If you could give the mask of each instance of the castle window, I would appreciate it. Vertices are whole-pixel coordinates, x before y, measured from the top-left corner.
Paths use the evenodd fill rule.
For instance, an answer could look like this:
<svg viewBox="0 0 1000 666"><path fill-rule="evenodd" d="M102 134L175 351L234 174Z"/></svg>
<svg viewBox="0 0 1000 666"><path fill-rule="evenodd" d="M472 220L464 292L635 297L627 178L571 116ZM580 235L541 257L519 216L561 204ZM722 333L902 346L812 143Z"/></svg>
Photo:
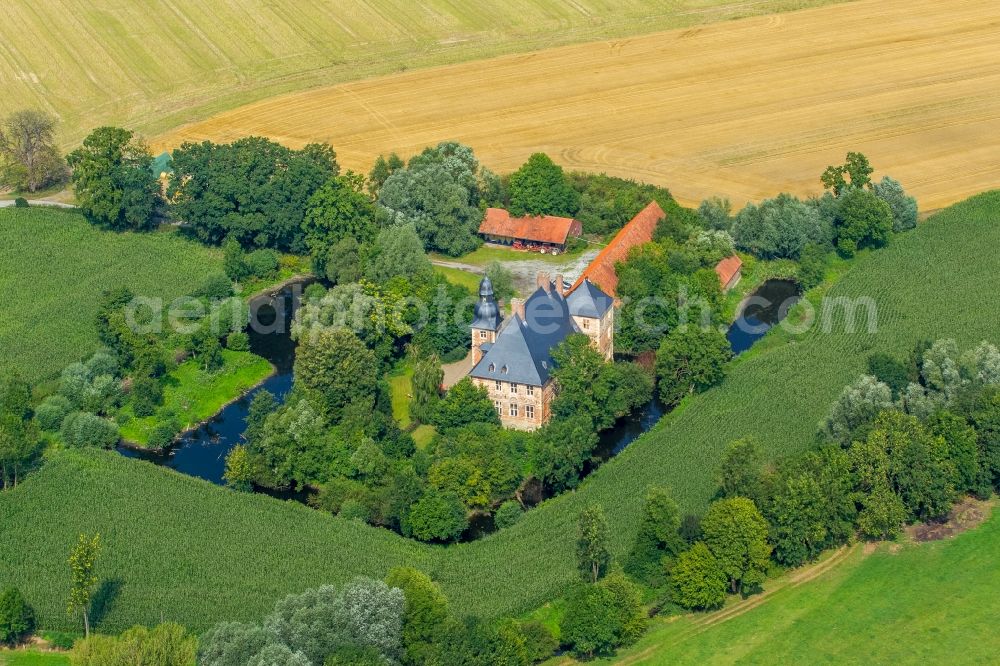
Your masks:
<svg viewBox="0 0 1000 666"><path fill-rule="evenodd" d="M530 385L526 385L526 392L529 397L534 395L534 386Z"/></svg>
<svg viewBox="0 0 1000 666"><path fill-rule="evenodd" d="M526 405L525 408L525 417L530 419L534 419L534 407L531 405Z"/></svg>
<svg viewBox="0 0 1000 666"><path fill-rule="evenodd" d="M495 383L495 390L497 391L501 391L502 389L502 383L500 380L496 380ZM493 368L491 364L491 372Z"/></svg>
<svg viewBox="0 0 1000 666"><path fill-rule="evenodd" d="M519 389L518 384L514 383L511 383L510 388L510 392L513 394L517 394Z"/></svg>
<svg viewBox="0 0 1000 666"><path fill-rule="evenodd" d="M479 334L481 339L486 339L487 337L487 331L485 330L480 330Z"/></svg>
<svg viewBox="0 0 1000 666"><path fill-rule="evenodd" d="M489 372L494 372L495 370L495 364L493 363L492 362L489 366Z"/></svg>
<svg viewBox="0 0 1000 666"><path fill-rule="evenodd" d="M583 328L585 329L589 329L590 327L590 320L585 318L584 318L582 324L583 322Z"/></svg>
<svg viewBox="0 0 1000 666"><path fill-rule="evenodd" d="M495 400L497 401L494 401L496 411L499 416L502 416L502 402L499 400Z"/></svg>
<svg viewBox="0 0 1000 666"><path fill-rule="evenodd" d="M518 405L515 403L510 403L509 410L509 415L512 417L517 417L518 415Z"/></svg>

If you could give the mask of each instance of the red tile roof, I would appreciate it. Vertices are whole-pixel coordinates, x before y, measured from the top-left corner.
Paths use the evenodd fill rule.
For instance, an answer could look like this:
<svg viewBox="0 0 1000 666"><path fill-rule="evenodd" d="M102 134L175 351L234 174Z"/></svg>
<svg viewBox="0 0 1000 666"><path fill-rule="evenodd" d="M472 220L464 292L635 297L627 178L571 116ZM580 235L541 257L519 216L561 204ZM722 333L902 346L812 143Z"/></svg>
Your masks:
<svg viewBox="0 0 1000 666"><path fill-rule="evenodd" d="M740 270L742 266L742 261L738 255L733 255L723 259L716 265L715 270L720 280L723 290L729 285L733 278Z"/></svg>
<svg viewBox="0 0 1000 666"><path fill-rule="evenodd" d="M580 236L582 232L581 223L571 218L552 216L544 216L512 217L507 210L496 208L488 208L484 219L479 229L479 233L494 236L499 236L545 243L565 244L568 235Z"/></svg>
<svg viewBox="0 0 1000 666"><path fill-rule="evenodd" d="M616 263L624 261L633 247L651 242L657 223L666 216L659 204L653 201L642 210L619 231L609 243L594 259L574 284L571 291L575 289L587 279L598 286L607 294L615 296L618 279L614 269Z"/></svg>

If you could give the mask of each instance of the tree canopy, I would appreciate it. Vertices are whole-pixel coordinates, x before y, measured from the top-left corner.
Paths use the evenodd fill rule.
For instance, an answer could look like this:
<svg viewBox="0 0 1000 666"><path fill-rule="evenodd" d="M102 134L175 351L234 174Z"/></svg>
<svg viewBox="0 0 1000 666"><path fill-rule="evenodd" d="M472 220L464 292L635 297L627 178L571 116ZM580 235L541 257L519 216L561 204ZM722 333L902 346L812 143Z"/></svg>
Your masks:
<svg viewBox="0 0 1000 666"><path fill-rule="evenodd" d="M479 206L481 195L481 180L489 173L480 167L470 148L454 142L446 142L432 148L427 148L419 155L413 157L405 168L399 168L387 177L378 194L378 204L387 214L392 223L399 225L413 223L426 249L457 256L475 249L481 243L476 235L483 216Z"/></svg>
<svg viewBox="0 0 1000 666"><path fill-rule="evenodd" d="M326 144L310 144L297 151L261 137L248 137L229 144L201 143L185 143L173 153L173 172L167 193L174 217L183 222L184 229L203 242L219 245L230 234L245 247L267 247L300 253L308 251L303 223L312 195L339 172L334 151ZM309 229L315 234L326 223L325 219L315 220Z"/></svg>
<svg viewBox="0 0 1000 666"><path fill-rule="evenodd" d="M564 175L562 167L556 164L545 153L535 153L529 157L528 161L510 176L509 183L510 211L515 215L551 215L569 217L575 215L580 206L580 197Z"/></svg>
<svg viewBox="0 0 1000 666"><path fill-rule="evenodd" d="M33 193L43 188L65 182L68 172L66 164L56 147L54 134L56 119L41 111L27 109L12 113L0 123L0 185L19 191Z"/></svg>
<svg viewBox="0 0 1000 666"><path fill-rule="evenodd" d="M158 180L151 170L152 157L146 144L128 130L112 127L99 127L85 138L82 146L69 154L67 160L72 170L72 180L77 200L85 216L92 222L116 231L149 229L155 224L154 215L159 198L160 188Z"/></svg>

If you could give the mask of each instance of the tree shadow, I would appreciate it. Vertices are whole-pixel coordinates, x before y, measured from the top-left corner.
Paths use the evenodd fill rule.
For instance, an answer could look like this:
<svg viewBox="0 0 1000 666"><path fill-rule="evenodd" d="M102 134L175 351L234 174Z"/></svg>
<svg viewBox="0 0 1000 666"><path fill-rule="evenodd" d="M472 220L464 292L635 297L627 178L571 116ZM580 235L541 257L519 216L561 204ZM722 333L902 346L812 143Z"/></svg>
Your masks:
<svg viewBox="0 0 1000 666"><path fill-rule="evenodd" d="M94 594L91 602L90 615L91 625L94 627L98 626L110 611L113 604L119 595L124 582L118 578L113 578L102 581Z"/></svg>

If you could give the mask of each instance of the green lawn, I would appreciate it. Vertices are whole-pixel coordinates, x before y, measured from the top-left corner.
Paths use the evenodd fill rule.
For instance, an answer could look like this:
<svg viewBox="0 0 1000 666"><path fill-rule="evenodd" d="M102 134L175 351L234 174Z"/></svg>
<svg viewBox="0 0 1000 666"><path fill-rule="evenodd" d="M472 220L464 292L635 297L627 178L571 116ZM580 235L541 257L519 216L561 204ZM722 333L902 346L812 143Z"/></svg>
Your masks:
<svg viewBox="0 0 1000 666"><path fill-rule="evenodd" d="M0 651L0 666L69 666L70 660L67 654L47 652L42 652L31 650L20 650L18 651Z"/></svg>
<svg viewBox="0 0 1000 666"><path fill-rule="evenodd" d="M412 399L412 387L413 365L405 361L393 371L388 377L393 415L401 428L406 429L411 425L411 419L409 411L409 406Z"/></svg>
<svg viewBox="0 0 1000 666"><path fill-rule="evenodd" d="M587 244L577 250L557 255L520 251L502 247L482 245L474 251L459 257L450 257L445 255L435 254L430 255L433 260L457 262L482 267L493 261L506 262L518 261L537 260L558 265L582 254L593 246Z"/></svg>
<svg viewBox="0 0 1000 666"><path fill-rule="evenodd" d="M430 443L436 434L436 428L431 425L423 424L414 429L411 434L417 449L424 450Z"/></svg>
<svg viewBox="0 0 1000 666"><path fill-rule="evenodd" d="M168 374L164 391L164 402L156 415L139 419L131 415L130 406L123 409L123 417L128 418L120 428L124 440L145 446L153 429L165 418L164 414L170 412L175 413L183 429L192 427L211 417L227 404L255 386L272 374L273 368L268 361L251 353L223 350L224 366L219 371L209 373L201 369L196 359L188 360Z"/></svg>
<svg viewBox="0 0 1000 666"><path fill-rule="evenodd" d="M563 494L526 513L515 526L477 541L445 548L418 544L385 530L371 528L263 496L243 495L107 452L60 452L17 488L0 496L0 570L28 596L45 628L67 628L65 556L80 531L101 531L107 545L98 570L101 578L119 581L115 600L99 626L108 631L140 622L179 621L198 631L221 619L256 620L282 595L326 582L338 583L358 574L380 575L402 562L423 569L439 580L457 612L494 616L526 612L562 592L576 577L574 548L577 515L588 502L602 504L613 526L613 550L621 557L634 537L644 491L651 483L670 486L684 512L700 512L712 497L718 460L729 440L755 436L773 458L799 451L811 443L818 423L843 387L863 371L868 354L883 350L903 357L919 339L952 336L965 346L986 338L997 343L997 307L993 284L1000 267L1000 256L990 249L1000 245L1000 192L991 192L949 208L879 251L861 256L828 293L835 297L872 299L878 314L876 331L845 331L843 310L832 317L829 332L819 325L795 337L776 330L776 342L741 357L720 386L694 397L589 477L575 492Z"/></svg>
<svg viewBox="0 0 1000 666"><path fill-rule="evenodd" d="M137 295L170 300L196 289L210 273L222 271L221 252L184 239L172 231L142 234L102 232L85 221L80 213L39 208L21 209L0 209L0 339L0 367L17 369L27 380L35 382L55 377L65 366L93 352L99 346L94 321L101 290L126 285Z"/></svg>
<svg viewBox="0 0 1000 666"><path fill-rule="evenodd" d="M1000 547L1000 515L995 515L985 524L950 540L902 547L883 545L867 556L861 546L853 548L842 561L812 580L797 585L787 579L759 605L720 623L716 619L727 612L655 620L651 631L635 647L620 655L624 663L649 665L684 664L808 664L995 663L1000 650L1000 635L994 626L1000 610L1000 571L994 556Z"/></svg>
<svg viewBox="0 0 1000 666"><path fill-rule="evenodd" d="M434 265L434 271L444 277L449 283L467 288L473 294L478 294L479 284L482 279L482 275L456 268Z"/></svg>

